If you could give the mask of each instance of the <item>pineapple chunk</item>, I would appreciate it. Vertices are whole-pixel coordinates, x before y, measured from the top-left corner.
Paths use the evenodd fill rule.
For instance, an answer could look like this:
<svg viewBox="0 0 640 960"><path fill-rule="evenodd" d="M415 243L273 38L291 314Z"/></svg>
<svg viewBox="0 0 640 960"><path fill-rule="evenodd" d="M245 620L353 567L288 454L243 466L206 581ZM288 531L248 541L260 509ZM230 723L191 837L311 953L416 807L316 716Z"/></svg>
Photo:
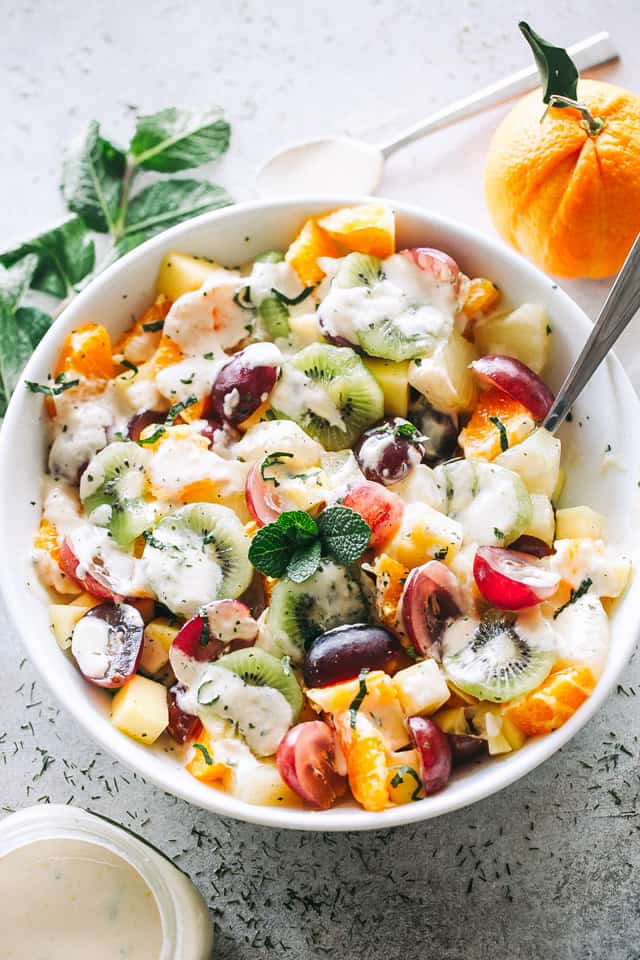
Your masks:
<svg viewBox="0 0 640 960"><path fill-rule="evenodd" d="M526 303L511 312L480 318L474 328L474 340L481 354L505 354L516 358L528 365L537 375L542 372L549 358L550 346L550 333L549 318L545 308L536 304Z"/></svg>
<svg viewBox="0 0 640 960"><path fill-rule="evenodd" d="M462 706L446 708L438 711L433 718L437 724L444 733L458 735L472 735L473 731L470 727L467 716L467 708Z"/></svg>
<svg viewBox="0 0 640 960"><path fill-rule="evenodd" d="M389 758L387 787L390 800L395 804L404 804L416 800L423 795L420 773L420 760L417 750L406 750L391 754Z"/></svg>
<svg viewBox="0 0 640 960"><path fill-rule="evenodd" d="M143 647L140 663L141 669L146 673L155 674L167 664L169 657L169 651L172 643L179 631L177 626L171 626L166 618L158 618L148 623L145 629Z"/></svg>
<svg viewBox="0 0 640 960"><path fill-rule="evenodd" d="M587 578L591 581L591 590L599 597L614 598L620 596L627 586L631 572L631 559L605 544L601 539L582 538L557 539L554 543L554 554L546 560L547 565L572 587L577 590Z"/></svg>
<svg viewBox="0 0 640 960"><path fill-rule="evenodd" d="M165 295L169 300L174 301L187 292L194 291L201 287L202 285L213 272L220 269L219 265L205 258L191 256L174 252L165 255L160 266L156 285L157 293Z"/></svg>
<svg viewBox="0 0 640 960"><path fill-rule="evenodd" d="M441 512L446 512L446 503L445 494L438 483L434 471L425 464L417 464L402 481L389 485L389 489L398 494L405 503L424 502Z"/></svg>
<svg viewBox="0 0 640 960"><path fill-rule="evenodd" d="M453 414L473 409L477 393L476 380L469 366L477 357L477 353L473 345L454 329L449 339L439 344L432 355L412 361L409 370L409 383L424 396L435 409L448 414Z"/></svg>
<svg viewBox="0 0 640 960"><path fill-rule="evenodd" d="M553 508L551 502L548 497L543 494L531 494L532 516L529 526L523 531L523 535L535 537L550 545L553 544L555 533L555 521Z"/></svg>
<svg viewBox="0 0 640 960"><path fill-rule="evenodd" d="M52 604L49 609L50 615L50 624L56 640L61 650L66 650L71 647L73 630L76 624L90 607L97 605L99 601L92 598L93 603L86 605L74 604Z"/></svg>
<svg viewBox="0 0 640 960"><path fill-rule="evenodd" d="M483 704L475 710L473 718L473 726L483 738L487 740L488 751L490 755L497 755L511 752L521 748L526 739L525 735L518 729L514 723L503 715L502 708Z"/></svg>
<svg viewBox="0 0 640 960"><path fill-rule="evenodd" d="M366 357L364 361L366 367L376 380L383 391L384 399L384 411L387 416L397 416L406 418L408 410L409 394L409 361L395 362L382 359L375 359Z"/></svg>
<svg viewBox="0 0 640 960"><path fill-rule="evenodd" d="M111 719L115 727L132 738L147 745L153 744L166 728L169 720L166 688L162 684L139 675L134 675L115 695L112 702Z"/></svg>
<svg viewBox="0 0 640 960"><path fill-rule="evenodd" d="M253 764L242 764L232 771L229 789L233 796L242 801L255 805L299 807L302 805L302 801L282 779L275 764L267 761L257 761Z"/></svg>
<svg viewBox="0 0 640 960"><path fill-rule="evenodd" d="M317 313L314 312L310 313L304 313L289 317L289 325L291 337L294 339L296 348L300 349L312 343L324 341L318 322Z"/></svg>
<svg viewBox="0 0 640 960"><path fill-rule="evenodd" d="M556 514L556 520L557 530L556 535L558 539L585 538L602 539L604 531L604 517L588 506L582 506L559 509Z"/></svg>
<svg viewBox="0 0 640 960"><path fill-rule="evenodd" d="M530 494L543 494L551 499L557 486L560 466L561 442L541 426L519 443L500 454L495 458L494 462L517 473L524 482Z"/></svg>
<svg viewBox="0 0 640 960"><path fill-rule="evenodd" d="M385 546L385 553L411 569L431 559L447 560L452 558L459 550L463 535L463 529L461 524L424 503L410 503L405 506L401 525L397 533Z"/></svg>
<svg viewBox="0 0 640 960"><path fill-rule="evenodd" d="M362 714L375 728L388 750L398 750L409 742L405 717L392 678L382 671L373 671L365 677L366 693L358 709L358 715ZM308 689L307 696L314 709L334 714L347 713L360 693L360 679L356 679L325 687Z"/></svg>
<svg viewBox="0 0 640 960"><path fill-rule="evenodd" d="M450 697L450 692L446 682L435 660L429 659L415 664L396 673L392 679L401 704L405 712L409 716L431 714L438 710Z"/></svg>
<svg viewBox="0 0 640 960"><path fill-rule="evenodd" d="M92 608L100 604L102 601L93 596L87 592L83 592L70 601L69 606L76 607L82 607L84 610Z"/></svg>

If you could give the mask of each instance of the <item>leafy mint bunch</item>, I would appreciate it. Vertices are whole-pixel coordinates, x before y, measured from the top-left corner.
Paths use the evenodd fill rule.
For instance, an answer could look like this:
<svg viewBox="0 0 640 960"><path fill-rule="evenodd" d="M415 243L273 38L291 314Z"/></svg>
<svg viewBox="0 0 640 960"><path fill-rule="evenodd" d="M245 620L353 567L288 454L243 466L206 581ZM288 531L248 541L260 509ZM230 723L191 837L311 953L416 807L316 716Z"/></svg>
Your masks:
<svg viewBox="0 0 640 960"><path fill-rule="evenodd" d="M362 554L369 542L371 529L359 514L344 506L338 505L325 509L315 520L305 511L290 511L282 513L277 521L262 528L254 536L249 552L250 561L257 570L273 578L287 577L294 582L301 583L310 578L317 570L323 557L345 565L355 562Z"/></svg>
<svg viewBox="0 0 640 960"><path fill-rule="evenodd" d="M84 134L69 147L63 165L61 188L70 216L57 226L0 253L0 416L4 414L9 397L29 356L52 321L51 315L22 301L30 288L67 302L90 279L110 263L150 237L193 216L233 202L222 187L205 180L173 177L177 173L217 160L229 147L230 127L218 108L192 111L167 108L152 115L139 117L127 150L102 137L99 124L93 120ZM106 254L96 266L96 242L107 247Z"/></svg>

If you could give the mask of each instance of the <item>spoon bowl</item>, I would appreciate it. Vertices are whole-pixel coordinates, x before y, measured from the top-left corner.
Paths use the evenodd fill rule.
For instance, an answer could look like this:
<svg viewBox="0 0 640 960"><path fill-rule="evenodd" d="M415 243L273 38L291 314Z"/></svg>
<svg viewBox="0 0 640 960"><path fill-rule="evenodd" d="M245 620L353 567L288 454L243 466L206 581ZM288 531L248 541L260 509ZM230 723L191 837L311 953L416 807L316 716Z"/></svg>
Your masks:
<svg viewBox="0 0 640 960"><path fill-rule="evenodd" d="M288 146L277 153L259 171L256 182L259 195L274 197L298 195L304 193L352 193L369 194L374 192L381 178L384 164L384 155L381 148L366 142L346 137L335 137L331 136Z"/></svg>

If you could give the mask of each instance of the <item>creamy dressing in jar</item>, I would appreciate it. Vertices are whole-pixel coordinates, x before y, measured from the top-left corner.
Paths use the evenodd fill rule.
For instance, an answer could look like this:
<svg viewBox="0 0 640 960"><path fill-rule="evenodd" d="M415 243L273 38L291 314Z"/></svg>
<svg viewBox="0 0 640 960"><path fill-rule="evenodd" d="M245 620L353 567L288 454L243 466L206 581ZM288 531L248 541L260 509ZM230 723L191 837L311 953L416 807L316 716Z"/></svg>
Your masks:
<svg viewBox="0 0 640 960"><path fill-rule="evenodd" d="M160 960L163 940L161 918L154 896L140 874L116 853L102 846L82 840L57 838L39 840L12 851L0 859L0 922L2 929L2 960L66 960L113 960L118 957L136 960Z"/></svg>
<svg viewBox="0 0 640 960"><path fill-rule="evenodd" d="M131 832L106 819L72 806L46 803L27 808L0 820L0 957L4 960L119 960L211 960L213 930L206 902L188 877L164 855Z"/></svg>

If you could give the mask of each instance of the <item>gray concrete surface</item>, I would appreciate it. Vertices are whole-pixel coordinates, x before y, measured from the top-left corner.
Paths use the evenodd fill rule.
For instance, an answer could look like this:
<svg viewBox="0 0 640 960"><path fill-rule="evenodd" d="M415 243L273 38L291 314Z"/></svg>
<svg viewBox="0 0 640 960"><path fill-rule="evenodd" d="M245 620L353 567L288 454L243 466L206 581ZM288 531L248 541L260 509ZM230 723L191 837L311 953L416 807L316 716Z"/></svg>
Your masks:
<svg viewBox="0 0 640 960"><path fill-rule="evenodd" d="M228 960L269 957L298 960L312 957L465 960L493 957L499 960L629 960L640 957L638 894L640 795L637 730L640 713L640 667L637 659L603 710L569 746L519 784L467 810L420 826L385 833L339 836L276 832L215 818L158 791L103 754L72 723L26 661L16 635L3 618L0 624L0 804L4 813L34 802L74 802L105 813L142 833L190 872L209 900L218 928L217 958ZM54 220L63 210L56 191L62 146L94 116L110 136L125 138L136 108L146 112L168 105L223 104L233 124L233 147L214 174L238 199L250 196L252 175L259 160L283 142L335 128L371 136L392 131L441 104L529 62L514 23L524 15L544 34L567 43L603 28L612 30L624 62L603 72L606 77L640 90L637 50L640 10L635 0L505 4L496 0L450 3L439 0L332 0L323 4L149 0L145 2L78 0L0 0L0 117L0 247ZM434 137L392 161L382 189L388 195L422 203L490 230L481 195L482 157L502 107ZM605 294L607 283L566 285L593 316ZM638 327L627 336L627 359L638 337Z"/></svg>

